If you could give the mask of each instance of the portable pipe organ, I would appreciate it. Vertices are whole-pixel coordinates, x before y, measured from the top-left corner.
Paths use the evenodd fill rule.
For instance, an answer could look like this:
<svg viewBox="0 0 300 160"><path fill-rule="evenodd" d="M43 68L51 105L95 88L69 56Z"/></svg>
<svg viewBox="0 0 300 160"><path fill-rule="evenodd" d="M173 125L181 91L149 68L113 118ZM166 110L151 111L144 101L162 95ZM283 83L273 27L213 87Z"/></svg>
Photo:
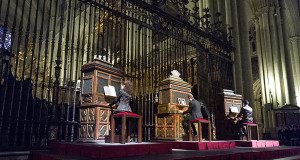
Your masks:
<svg viewBox="0 0 300 160"><path fill-rule="evenodd" d="M155 116L155 139L164 139L173 140L182 139L184 132L181 124L182 120L182 114L178 113L181 111L179 110L184 111L188 109L188 96L191 92L191 85L183 80L178 76L171 76L164 80L159 83L159 97L158 112Z"/></svg>
<svg viewBox="0 0 300 160"><path fill-rule="evenodd" d="M215 110L214 108L216 114L215 118L216 132L216 138L222 140L230 140L237 139L238 137L237 132L238 134L238 127L235 123L236 119L236 116L240 113L242 106L242 102L243 98L240 94L235 94L232 90L228 90L224 89L223 92L220 93L216 95L215 104Z"/></svg>
<svg viewBox="0 0 300 160"><path fill-rule="evenodd" d="M109 134L109 118L111 113L111 109L107 104L112 101L117 97L109 96L104 94L104 87L109 85L114 86L118 97L118 92L120 89L121 82L123 77L123 73L121 70L114 67L110 64L104 61L98 59L94 59L93 62L86 64L82 66L82 75L83 73L82 82L81 96L80 115L80 120L79 139L87 141L88 140L104 140L105 136Z"/></svg>

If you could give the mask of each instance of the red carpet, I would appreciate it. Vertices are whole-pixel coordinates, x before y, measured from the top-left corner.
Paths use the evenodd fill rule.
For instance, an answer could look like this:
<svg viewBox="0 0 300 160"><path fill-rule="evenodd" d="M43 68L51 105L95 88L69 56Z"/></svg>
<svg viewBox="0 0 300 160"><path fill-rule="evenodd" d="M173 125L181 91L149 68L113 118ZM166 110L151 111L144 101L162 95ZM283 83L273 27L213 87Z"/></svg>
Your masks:
<svg viewBox="0 0 300 160"><path fill-rule="evenodd" d="M227 149L231 149L236 147L234 146L236 146L234 141L210 141L212 142L206 141L199 142L195 141L155 141L158 142L169 144L171 144L172 148L175 149L193 150L210 150Z"/></svg>
<svg viewBox="0 0 300 160"><path fill-rule="evenodd" d="M124 157L137 156L155 154L164 154L171 153L172 149L169 144L153 143L140 143L142 144L137 143L123 144L125 145L119 144L109 144L101 143L97 144L75 143L60 143L56 142L50 144L50 153L55 153L55 155L43 152L35 151L37 152L31 152L29 158L31 160L48 160L65 159L63 158L58 158L56 155L67 155L83 157L94 158L119 158Z"/></svg>
<svg viewBox="0 0 300 160"><path fill-rule="evenodd" d="M262 140L256 141L258 140L254 140L250 141L235 141L236 145L236 146L243 147L261 148L268 147L278 147L279 145L279 141L275 140Z"/></svg>

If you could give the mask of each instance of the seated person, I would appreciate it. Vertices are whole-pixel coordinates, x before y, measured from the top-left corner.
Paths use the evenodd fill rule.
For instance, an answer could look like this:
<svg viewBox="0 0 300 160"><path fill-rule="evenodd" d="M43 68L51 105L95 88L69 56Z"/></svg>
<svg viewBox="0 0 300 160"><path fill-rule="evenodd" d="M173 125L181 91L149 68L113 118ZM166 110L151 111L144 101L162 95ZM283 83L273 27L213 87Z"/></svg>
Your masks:
<svg viewBox="0 0 300 160"><path fill-rule="evenodd" d="M115 114L119 112L132 112L132 110L129 104L131 100L132 90L132 83L128 80L121 84L121 88L119 92L119 95L116 100L109 104L109 106L117 105L117 109L113 111L113 114ZM121 131L121 120L120 118L116 118L115 122L116 134L119 135ZM131 122L127 121L127 124Z"/></svg>
<svg viewBox="0 0 300 160"><path fill-rule="evenodd" d="M132 112L132 110L129 104L131 99L132 91L132 83L128 80L121 84L121 90L120 88L118 99L108 105L111 106L112 106L116 104L118 105L117 110L116 108L115 113L120 112Z"/></svg>
<svg viewBox="0 0 300 160"><path fill-rule="evenodd" d="M243 107L242 107L240 112L236 119L237 119L237 123L239 128L239 135L241 140L247 135L245 125L244 127L243 123L253 123L253 109L249 106L249 102L248 100L244 100L243 103Z"/></svg>
<svg viewBox="0 0 300 160"><path fill-rule="evenodd" d="M204 109L209 118L210 117L209 113L205 105L202 103L194 99L193 95L191 94L189 94L188 97L189 101L190 101L188 110L184 112L183 113L183 114L187 114L188 112L188 115L184 117L183 121L182 122L183 128L186 134L188 134L188 127L189 121L198 118L203 118L203 116L201 112L201 108L205 108ZM197 135L197 132L195 127L192 123L193 135Z"/></svg>

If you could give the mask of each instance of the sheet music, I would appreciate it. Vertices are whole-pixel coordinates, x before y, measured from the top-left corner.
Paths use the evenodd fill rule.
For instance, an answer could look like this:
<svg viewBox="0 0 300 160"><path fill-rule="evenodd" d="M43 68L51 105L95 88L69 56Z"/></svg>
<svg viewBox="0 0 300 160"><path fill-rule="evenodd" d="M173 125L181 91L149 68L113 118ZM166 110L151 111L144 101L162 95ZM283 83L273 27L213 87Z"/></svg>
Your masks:
<svg viewBox="0 0 300 160"><path fill-rule="evenodd" d="M235 113L239 113L239 111L237 107L233 106L232 106L229 108L230 112Z"/></svg>
<svg viewBox="0 0 300 160"><path fill-rule="evenodd" d="M116 97L117 95L116 94L115 87L110 85L109 84L109 88L111 95L111 96Z"/></svg>
<svg viewBox="0 0 300 160"><path fill-rule="evenodd" d="M111 96L116 97L116 94L115 87L110 85L108 86L104 86L104 94L107 96Z"/></svg>
<svg viewBox="0 0 300 160"><path fill-rule="evenodd" d="M178 98L178 104L181 105L186 105L186 102L184 98Z"/></svg>

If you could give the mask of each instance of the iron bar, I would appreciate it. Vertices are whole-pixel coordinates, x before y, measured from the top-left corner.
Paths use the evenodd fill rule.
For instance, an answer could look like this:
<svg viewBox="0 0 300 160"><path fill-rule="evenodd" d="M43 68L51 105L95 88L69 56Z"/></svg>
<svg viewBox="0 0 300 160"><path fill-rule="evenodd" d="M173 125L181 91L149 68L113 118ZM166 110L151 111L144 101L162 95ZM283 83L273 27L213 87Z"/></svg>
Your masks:
<svg viewBox="0 0 300 160"><path fill-rule="evenodd" d="M114 17L112 13L109 18L109 24L110 30L107 35L108 35L108 52L110 52L108 56L109 58L109 62L112 64L114 50L113 46L114 34ZM113 1L112 4L110 5L113 5Z"/></svg>
<svg viewBox="0 0 300 160"><path fill-rule="evenodd" d="M88 23L88 35L87 50L87 56L86 54L87 59L86 62L89 63L90 61L90 55L94 55L90 53L91 47L90 40L91 42L91 28L92 14L92 6L89 6L89 11L88 18L89 16ZM92 57L91 60L93 59Z"/></svg>
<svg viewBox="0 0 300 160"><path fill-rule="evenodd" d="M72 142L74 139L74 130L75 114L76 102L77 98L76 95L77 79L75 78L73 80L73 77L76 77L77 73L76 72L74 73L73 70L75 68L76 70L77 66L77 65L74 67L74 60L78 58L78 54L76 58L74 53L75 49L75 35L76 17L77 5L77 1L74 1L73 14L72 33L71 38L72 36L71 43L71 52L70 67L69 76L70 78L69 83L70 81L69 88L69 97L73 96L73 102L70 102L71 113L73 114L69 115L68 113L69 118L66 119L71 122L71 126L67 129L70 129L69 139L66 139ZM73 95L70 94L72 94L71 89L72 89L73 93ZM73 82L73 84L72 86L71 82ZM71 3L71 0L68 2ZM73 86L73 89L71 87ZM72 74L76 74L74 75Z"/></svg>
<svg viewBox="0 0 300 160"><path fill-rule="evenodd" d="M47 25L48 23L46 32L45 47L44 51L45 55L44 66L42 84L42 91L41 98L44 99L44 91L46 80L46 71L48 59L49 50L50 34L50 30L51 18L50 18L52 14L52 1L54 0L50 0L49 5L50 5L49 12L49 17L47 23ZM49 113L50 105L48 104L46 106L46 110L45 115L46 115L45 119L44 134L43 133L44 139L48 139L47 138L47 131L48 126L47 123L49 119L48 117ZM48 102L49 104L49 97L46 97L45 100L45 102L48 98ZM44 145L46 145L46 140L45 140ZM48 91L50 87L48 84ZM50 72L49 74L51 74ZM49 79L51 79L50 77Z"/></svg>
<svg viewBox="0 0 300 160"><path fill-rule="evenodd" d="M79 71L79 59L80 53L79 55L80 47L80 35L81 17L81 8L82 4L81 2L77 3L79 4L79 10L76 10L76 3L75 1L74 14L74 22L76 19L75 9L78 13L79 11L78 18L78 27L77 42L76 57L75 78L75 82L80 79L78 77L82 78L82 74L77 72ZM77 95L77 83L74 83L74 88L76 88L74 92L74 100L72 110L72 121L71 121L73 125L72 124L71 131L71 136L70 140L73 141L75 136L74 137L75 128L74 124L75 120L76 110L76 103L75 98Z"/></svg>
<svg viewBox="0 0 300 160"><path fill-rule="evenodd" d="M95 55L97 55L96 48L96 44L99 44L97 43L99 42L95 41L96 37L96 31L95 33L96 27L96 23L97 25L96 20L97 16L96 15L96 8L91 6L93 9L94 10L93 15L93 26L92 31L93 29L92 38L93 36L92 41L92 54L91 61L93 61ZM100 12L99 13L100 15Z"/></svg>
<svg viewBox="0 0 300 160"><path fill-rule="evenodd" d="M4 87L4 92L1 98L3 98L2 104L0 104L2 106L1 110L0 121L0 135L2 132L6 132L5 129L3 131L3 123L5 123L4 120L5 119L4 116L5 111L7 94L8 88L8 80L10 75L8 74L11 74L7 72L9 72L10 64L7 64L6 73L5 71L6 77L4 74L4 82L3 82L5 86ZM4 23L2 36L1 39L2 39L1 50L4 50L5 48L4 44L5 45L8 22L9 6L8 4L6 12ZM2 54L4 53L0 53L0 71L2 71L3 56ZM13 37L15 32L16 19L16 16L14 17L13 28ZM1 0L0 5L0 13L1 15L2 2ZM2 76L2 73L0 73L1 74L0 78L1 82L3 78ZM2 137L0 140L0 147L2 143ZM13 94L14 92L14 88L15 84L14 83L13 85ZM17 9L15 9L15 16L17 12ZM17 7L18 5L18 1L16 5ZM11 46L11 50L12 52L12 48ZM23 19L23 15L22 18L20 19ZM10 2L10 0L9 0L9 4ZM7 121L8 123L10 122L8 121ZM13 82L15 83L15 81Z"/></svg>
<svg viewBox="0 0 300 160"><path fill-rule="evenodd" d="M46 5L46 1L44 0L43 6L42 9L42 15L41 25L39 31L40 31L39 35L38 44L38 50L37 54L38 56L36 72L35 77L35 82L34 86L35 86L34 94L33 99L34 97L33 105L32 105L34 109L33 110L35 109L36 103L35 105L35 100L37 97L38 86L38 82L40 67L41 54L43 37L44 27L45 9ZM36 106L40 108L37 109L37 118L38 126L34 128L38 128L35 130L37 130L35 134L37 136L35 136L36 138L34 139L38 139L39 138L40 124L41 117L43 104L43 100L40 105ZM29 136L30 135L31 135L33 128L34 125L33 124L35 116L32 116L30 123L31 123ZM38 13L37 11L36 17L38 17ZM23 131L25 131L25 127L24 126ZM41 97L41 101L43 98L44 97ZM43 93L43 90L42 91ZM29 100L29 97L28 98ZM24 139L23 140L24 142ZM30 142L31 144L31 141Z"/></svg>
<svg viewBox="0 0 300 160"><path fill-rule="evenodd" d="M58 0L56 0L55 5L54 19L53 24L52 36L51 45L51 53L50 64L49 69L50 67L49 76L50 77L52 77L53 60L54 56L54 49L56 41L55 35L56 31L56 25L58 5ZM48 94L47 92L48 101L53 103L54 102L53 100L53 96L51 96L51 91L52 83L54 83L50 81L52 81L52 78L49 78L48 83ZM53 124L53 122L55 118L55 107L52 107L51 112L51 121ZM48 129L47 129L49 133L49 129L47 126ZM49 135L51 135L50 133Z"/></svg>
<svg viewBox="0 0 300 160"><path fill-rule="evenodd" d="M54 124L54 127L57 127L57 131L55 131L52 133L57 134L57 139L60 140L61 140L62 136L60 133L61 127L61 123L60 125L61 119L56 119L59 118L61 115L61 110L58 109L59 105L58 103L59 101L59 95L60 75L61 66L62 42L63 32L64 14L65 4L65 0L63 0L61 5L60 6L60 25L59 32L58 47L56 57L55 63L56 61L55 72L55 77L53 93L53 103L54 101L53 107L54 109L52 110L57 111L53 113L57 115L55 122L57 122L60 124ZM58 126L55 126L56 125ZM56 132L58 133L55 133Z"/></svg>
<svg viewBox="0 0 300 160"><path fill-rule="evenodd" d="M108 46L109 42L109 37L110 29L109 31L110 27L110 13L111 12L107 11L107 15L105 23L104 22L106 29L105 28L106 33L103 35L106 35L105 48L105 61L109 62L108 61L109 55L109 47L108 49L109 45Z"/></svg>
<svg viewBox="0 0 300 160"><path fill-rule="evenodd" d="M70 0L68 2L67 24L65 47L65 57L64 70L64 78L63 87L66 87L67 84L67 94L64 94L64 96L67 95L67 102L65 118L65 122L66 122L64 126L65 127L64 131L65 139L66 142L69 138L69 118L71 103L71 99L72 75L71 75L73 67L73 53L72 48L73 50L73 44L72 42L74 37L72 37L71 42L69 42L71 29L71 17L72 5L72 1ZM70 58L70 62L68 65L68 54ZM71 66L69 67L70 73L68 77L68 66ZM72 27L72 32L74 32L74 27ZM71 51L69 51L69 48L71 48ZM66 103L63 101L62 99L62 103ZM72 100L75 100L75 97L73 97L74 99ZM69 54L70 52L70 56Z"/></svg>
<svg viewBox="0 0 300 160"><path fill-rule="evenodd" d="M119 37L122 37L121 29L120 25L121 27L121 22L120 18L115 16L115 23L114 34L113 38L114 36L114 42L113 40L114 46L114 50L113 54L114 66L118 68L120 68L119 62L121 62L117 60L119 59L120 61L121 53L121 43L120 39L122 39Z"/></svg>
<svg viewBox="0 0 300 160"><path fill-rule="evenodd" d="M25 43L24 56L24 60L22 68L22 74L21 81L18 98L18 105L17 109L16 126L14 127L15 129L13 136L14 136L13 143L15 146L17 142L17 137L18 131L17 133L19 122L21 109L22 101L23 96L22 95L24 88L24 81L26 65L26 60L28 51L30 31L31 15L32 0L30 0L29 12L27 24L25 34ZM25 111L24 122L26 121L27 117L27 107L25 107ZM12 99L11 105L11 109L13 109L13 104L14 104ZM27 104L29 102L26 102L26 106ZM28 99L27 97L26 99ZM30 77L31 79L31 76ZM25 123L24 124L25 126ZM9 129L8 130L9 132Z"/></svg>
<svg viewBox="0 0 300 160"><path fill-rule="evenodd" d="M86 42L85 43L86 31L86 18L87 20L86 16L87 4L84 4L84 8L83 15L84 13L83 22L83 29L82 33L83 33L82 37L81 50L81 65L85 64L84 63L85 50L85 46Z"/></svg>

